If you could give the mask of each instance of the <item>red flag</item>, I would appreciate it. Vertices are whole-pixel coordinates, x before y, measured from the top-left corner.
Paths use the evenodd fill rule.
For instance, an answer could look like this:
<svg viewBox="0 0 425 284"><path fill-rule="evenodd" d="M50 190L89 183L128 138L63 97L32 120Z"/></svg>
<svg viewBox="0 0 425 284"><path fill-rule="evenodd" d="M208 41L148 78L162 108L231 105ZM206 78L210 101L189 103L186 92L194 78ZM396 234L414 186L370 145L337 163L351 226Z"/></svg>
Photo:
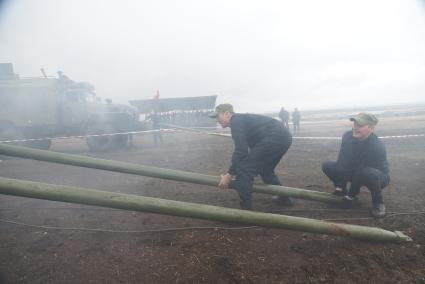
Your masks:
<svg viewBox="0 0 425 284"><path fill-rule="evenodd" d="M158 89L154 97L152 98L155 100L159 100L159 91Z"/></svg>

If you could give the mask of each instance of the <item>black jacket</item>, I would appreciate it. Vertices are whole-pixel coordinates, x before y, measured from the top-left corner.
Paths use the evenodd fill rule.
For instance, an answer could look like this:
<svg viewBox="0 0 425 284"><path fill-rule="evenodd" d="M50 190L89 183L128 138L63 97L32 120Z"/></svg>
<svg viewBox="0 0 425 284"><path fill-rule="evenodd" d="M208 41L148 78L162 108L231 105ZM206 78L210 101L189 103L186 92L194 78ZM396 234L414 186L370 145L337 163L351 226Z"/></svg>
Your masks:
<svg viewBox="0 0 425 284"><path fill-rule="evenodd" d="M365 140L361 141L353 137L352 131L348 131L343 136L340 151L338 156L337 165L347 170L354 171L364 167L369 167L377 169L386 174L389 174L389 167L387 159L385 146L379 138L373 133Z"/></svg>
<svg viewBox="0 0 425 284"><path fill-rule="evenodd" d="M231 133L234 144L234 152L233 152L231 165L228 172L234 175L237 164L246 157L251 149L260 141L266 138L272 143L278 143L283 145L287 144L290 145L292 141L292 136L288 130L284 127L280 121L267 116L252 114L241 114L237 113L232 115L230 122Z"/></svg>

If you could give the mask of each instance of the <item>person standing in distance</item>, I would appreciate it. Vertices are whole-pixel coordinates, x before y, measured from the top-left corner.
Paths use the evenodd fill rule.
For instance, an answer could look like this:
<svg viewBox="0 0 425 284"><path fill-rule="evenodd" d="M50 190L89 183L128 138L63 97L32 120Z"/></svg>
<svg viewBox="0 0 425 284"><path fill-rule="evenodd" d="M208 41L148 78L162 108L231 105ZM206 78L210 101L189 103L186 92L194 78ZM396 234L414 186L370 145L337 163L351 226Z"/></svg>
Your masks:
<svg viewBox="0 0 425 284"><path fill-rule="evenodd" d="M214 112L210 113L208 117L215 118L223 128L230 127L232 138L234 142L234 151L232 156L231 165L225 174L222 174L219 182L218 187L224 189L231 187L235 189L238 193L240 198L240 205L242 209L252 210L252 198L253 180L255 176L260 175L265 184L282 185L274 171L277 165L292 144L292 136L282 123L275 119L266 116L254 114L245 114L235 113L231 104L221 104L216 107ZM273 200L279 204L291 206L292 202L290 198L273 196Z"/></svg>
<svg viewBox="0 0 425 284"><path fill-rule="evenodd" d="M162 144L163 142L163 138L161 132L161 128L160 124L161 122L161 118L156 111L153 110L149 116L146 118L151 121L153 130L152 134L153 132L154 143L156 147L158 144L158 142Z"/></svg>
<svg viewBox="0 0 425 284"><path fill-rule="evenodd" d="M335 189L333 194L343 196L343 201L344 207L351 207L362 186L366 186L371 193L372 201L372 207L371 214L376 217L383 217L385 214L385 206L383 202L382 190L388 185L390 181L388 164L385 146L381 140L373 133L378 120L374 115L366 113L360 113L349 119L353 122L352 131L346 132L343 136L337 162L329 161L322 163L322 170L330 180L334 183ZM351 182L348 192L346 187L348 182Z"/></svg>
<svg viewBox="0 0 425 284"><path fill-rule="evenodd" d="M289 129L289 123L290 115L288 111L283 108L285 107L282 107L279 113L279 117L286 128Z"/></svg>
<svg viewBox="0 0 425 284"><path fill-rule="evenodd" d="M296 108L295 108L292 114L293 130L294 135L297 131L300 131L300 125L301 115L298 109Z"/></svg>

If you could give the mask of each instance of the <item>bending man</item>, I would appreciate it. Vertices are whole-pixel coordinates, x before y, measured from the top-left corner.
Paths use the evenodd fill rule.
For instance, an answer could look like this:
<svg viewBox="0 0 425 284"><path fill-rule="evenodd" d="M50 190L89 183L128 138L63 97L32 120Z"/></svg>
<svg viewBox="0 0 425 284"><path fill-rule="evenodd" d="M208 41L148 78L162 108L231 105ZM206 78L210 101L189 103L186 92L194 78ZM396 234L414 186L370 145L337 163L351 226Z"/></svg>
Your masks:
<svg viewBox="0 0 425 284"><path fill-rule="evenodd" d="M252 209L252 198L253 178L259 174L266 184L281 185L279 180L274 171L277 165L292 144L292 137L289 131L277 120L270 117L254 114L243 114L235 113L231 104L221 104L216 107L215 112L208 114L212 118L216 118L223 128L230 127L232 138L234 142L234 151L232 157L231 165L226 173L221 175L221 179L218 186L223 189L230 187L235 188L239 195L241 208L249 210ZM287 197L274 197L274 200L283 205L292 205L292 201Z"/></svg>

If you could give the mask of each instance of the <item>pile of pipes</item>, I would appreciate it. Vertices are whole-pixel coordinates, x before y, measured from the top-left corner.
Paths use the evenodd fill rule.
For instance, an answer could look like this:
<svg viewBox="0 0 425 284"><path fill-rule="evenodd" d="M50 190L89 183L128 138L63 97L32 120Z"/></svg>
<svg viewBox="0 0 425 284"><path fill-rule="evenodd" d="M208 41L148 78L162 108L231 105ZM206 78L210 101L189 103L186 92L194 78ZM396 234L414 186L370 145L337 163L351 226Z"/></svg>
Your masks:
<svg viewBox="0 0 425 284"><path fill-rule="evenodd" d="M267 213L226 208L201 204L155 198L75 187L34 182L4 178L0 178L0 194L10 195L33 198L114 208L134 211L138 211L209 220L300 231L349 237L366 240L400 242L411 241L411 238L399 231L394 232L373 227L336 223L312 219ZM83 167L137 175L213 186L217 186L220 177L195 173L100 159L89 157L28 148L5 144L0 144L0 154L5 155L37 160ZM336 204L340 202L340 198L328 193L274 185L254 184L254 192Z"/></svg>

